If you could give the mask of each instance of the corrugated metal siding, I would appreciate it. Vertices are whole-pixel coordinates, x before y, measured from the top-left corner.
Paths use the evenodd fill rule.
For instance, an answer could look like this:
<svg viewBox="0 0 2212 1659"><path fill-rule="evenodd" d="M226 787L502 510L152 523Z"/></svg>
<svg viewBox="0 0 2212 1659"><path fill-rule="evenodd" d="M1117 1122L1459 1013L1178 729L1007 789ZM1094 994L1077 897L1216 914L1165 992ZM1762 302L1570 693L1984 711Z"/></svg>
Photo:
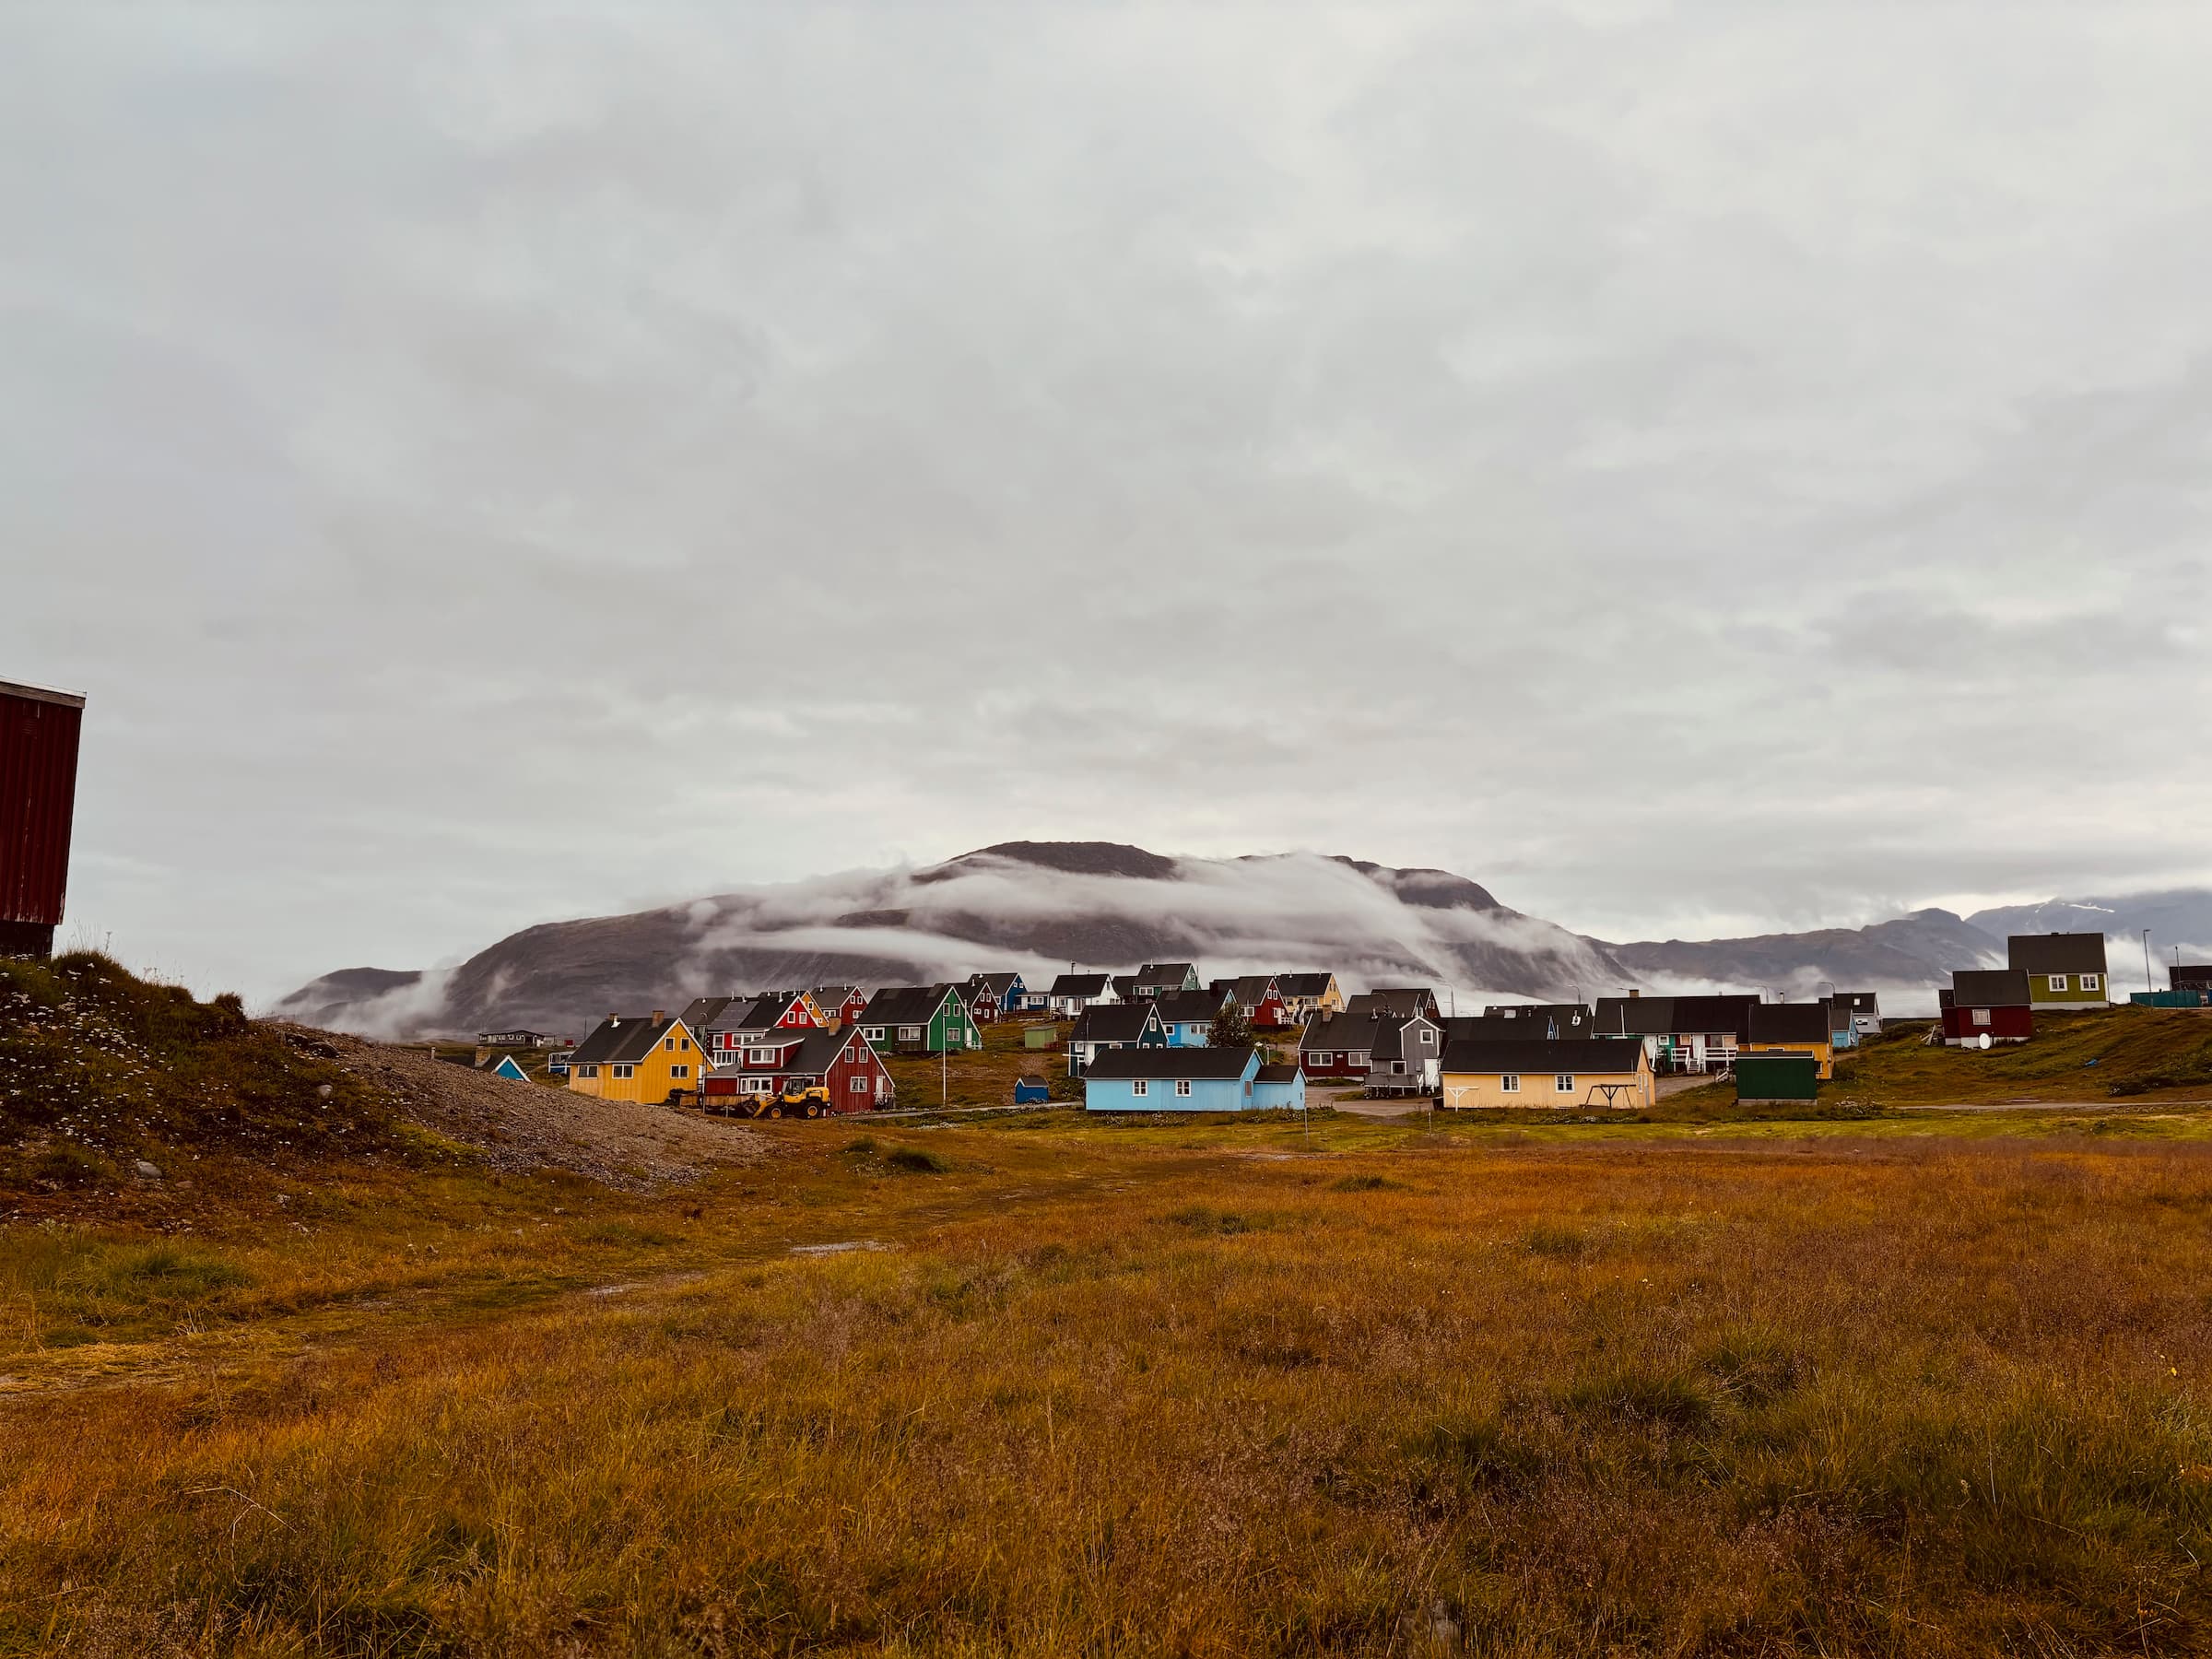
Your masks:
<svg viewBox="0 0 2212 1659"><path fill-rule="evenodd" d="M0 921L46 924L58 924L64 917L82 711L77 706L0 691Z"/></svg>

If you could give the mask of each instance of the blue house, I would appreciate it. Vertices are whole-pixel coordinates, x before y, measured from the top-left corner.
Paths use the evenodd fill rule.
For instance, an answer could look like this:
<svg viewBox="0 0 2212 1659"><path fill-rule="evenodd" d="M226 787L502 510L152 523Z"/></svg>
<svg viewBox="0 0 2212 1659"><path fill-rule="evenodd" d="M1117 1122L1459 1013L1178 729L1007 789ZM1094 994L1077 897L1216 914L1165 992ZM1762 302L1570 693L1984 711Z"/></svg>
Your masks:
<svg viewBox="0 0 2212 1659"><path fill-rule="evenodd" d="M526 1083L530 1080L527 1074L517 1062L512 1054L501 1054L497 1059L485 1061L478 1068L488 1074L517 1082Z"/></svg>
<svg viewBox="0 0 2212 1659"><path fill-rule="evenodd" d="M1017 1079L1014 1091L1014 1104L1018 1105L1050 1103L1050 1087L1043 1078L1024 1077Z"/></svg>
<svg viewBox="0 0 2212 1659"><path fill-rule="evenodd" d="M1105 1052L1124 1048L1153 1048L1168 1046L1166 1029L1152 1003L1119 1004L1098 1005L1083 1010L1075 1020L1066 1041L1069 1077L1083 1077L1091 1062Z"/></svg>
<svg viewBox="0 0 2212 1659"><path fill-rule="evenodd" d="M1296 1064L1288 1065L1264 1065L1257 1069L1253 1085L1253 1104L1255 1109L1277 1109L1304 1110L1307 1105L1305 1080L1302 1071Z"/></svg>
<svg viewBox="0 0 2212 1659"><path fill-rule="evenodd" d="M1131 1048L1112 1050L1094 1058L1085 1077L1086 1110L1099 1112L1235 1112L1252 1109L1259 1061L1255 1052L1241 1049Z"/></svg>
<svg viewBox="0 0 2212 1659"><path fill-rule="evenodd" d="M1210 1040L1212 1026L1230 994L1225 990L1219 994L1206 991L1185 990L1163 995L1153 1005L1166 1031L1169 1045L1182 1047L1205 1047Z"/></svg>

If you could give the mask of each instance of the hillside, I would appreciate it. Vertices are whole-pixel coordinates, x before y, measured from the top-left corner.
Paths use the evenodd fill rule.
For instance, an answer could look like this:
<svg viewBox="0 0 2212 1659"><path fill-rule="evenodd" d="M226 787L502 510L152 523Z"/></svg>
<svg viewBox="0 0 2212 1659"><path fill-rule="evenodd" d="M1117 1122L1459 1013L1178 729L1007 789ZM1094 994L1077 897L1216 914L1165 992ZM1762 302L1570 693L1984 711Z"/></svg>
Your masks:
<svg viewBox="0 0 2212 1659"><path fill-rule="evenodd" d="M1822 983L1878 991L1898 1009L1927 1010L1951 969L1992 961L2003 944L1947 912L1929 910L1868 927L1715 940L1607 944L1510 908L1482 885L1450 872L1303 853L1219 859L1172 858L1122 843L1012 841L986 847L925 868L858 872L735 892L633 914L542 924L509 935L444 972L356 968L324 976L284 999L275 1010L285 1018L384 1036L463 1031L510 1023L579 1034L609 1012L679 1006L699 994L841 982L874 985L961 978L983 968L1014 968L1044 981L1071 965L1124 970L1147 959L1196 959L1209 975L1326 966L1354 987L1412 980L1502 998L1585 998L1630 982L1655 991L1720 986L1814 995Z"/></svg>

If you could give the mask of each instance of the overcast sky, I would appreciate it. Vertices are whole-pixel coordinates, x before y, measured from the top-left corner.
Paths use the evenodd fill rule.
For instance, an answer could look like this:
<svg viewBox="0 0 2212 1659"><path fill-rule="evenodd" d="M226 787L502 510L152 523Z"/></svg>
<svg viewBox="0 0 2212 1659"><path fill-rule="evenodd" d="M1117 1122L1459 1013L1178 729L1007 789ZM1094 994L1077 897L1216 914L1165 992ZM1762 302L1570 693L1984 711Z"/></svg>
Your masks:
<svg viewBox="0 0 2212 1659"><path fill-rule="evenodd" d="M1520 908L1612 938L1865 921L1910 906L2201 882L2211 877L2212 8L2170 6L1579 5L1366 8L582 7L86 6L49 0L0 14L0 675L89 694L71 919L136 964L265 997L330 967L451 960L523 924L1019 838L1102 838L1206 854L1306 847L1462 871Z"/></svg>

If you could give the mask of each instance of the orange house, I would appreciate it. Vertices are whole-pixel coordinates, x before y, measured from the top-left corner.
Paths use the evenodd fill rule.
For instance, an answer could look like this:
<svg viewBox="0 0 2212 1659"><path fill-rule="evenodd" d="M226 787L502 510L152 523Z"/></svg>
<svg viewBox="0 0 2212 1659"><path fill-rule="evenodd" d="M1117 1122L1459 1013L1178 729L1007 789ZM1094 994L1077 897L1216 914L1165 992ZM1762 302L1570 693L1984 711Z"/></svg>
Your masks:
<svg viewBox="0 0 2212 1659"><path fill-rule="evenodd" d="M696 1092L701 1088L705 1060L695 1036L682 1019L655 1009L649 1017L612 1015L577 1047L570 1058L569 1085L570 1090L608 1100L662 1102L677 1092Z"/></svg>

